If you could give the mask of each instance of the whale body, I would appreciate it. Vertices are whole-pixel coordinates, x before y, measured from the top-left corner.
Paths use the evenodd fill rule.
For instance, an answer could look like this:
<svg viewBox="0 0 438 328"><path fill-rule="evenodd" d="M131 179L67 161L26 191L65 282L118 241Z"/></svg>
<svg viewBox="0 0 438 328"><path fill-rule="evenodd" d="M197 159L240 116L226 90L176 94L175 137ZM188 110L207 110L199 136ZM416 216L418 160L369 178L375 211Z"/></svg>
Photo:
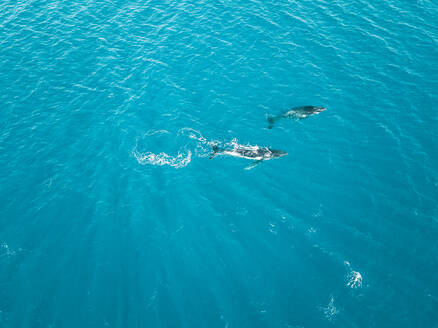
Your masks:
<svg viewBox="0 0 438 328"><path fill-rule="evenodd" d="M284 118L301 119L306 118L310 116L318 114L326 110L326 108L324 107L313 106L307 105L309 106L305 106L295 107L291 109L286 112L276 116L271 116L267 118L269 124L268 129L272 129L276 121L277 121Z"/></svg>
<svg viewBox="0 0 438 328"><path fill-rule="evenodd" d="M288 153L284 151L272 149L267 147L263 147L255 146L234 144L232 148L222 148L216 145L212 145L212 153L209 158L212 159L217 155L226 155L234 157L249 159L254 160L252 164L244 169L251 169L265 160L269 160L275 158L279 158L287 155Z"/></svg>

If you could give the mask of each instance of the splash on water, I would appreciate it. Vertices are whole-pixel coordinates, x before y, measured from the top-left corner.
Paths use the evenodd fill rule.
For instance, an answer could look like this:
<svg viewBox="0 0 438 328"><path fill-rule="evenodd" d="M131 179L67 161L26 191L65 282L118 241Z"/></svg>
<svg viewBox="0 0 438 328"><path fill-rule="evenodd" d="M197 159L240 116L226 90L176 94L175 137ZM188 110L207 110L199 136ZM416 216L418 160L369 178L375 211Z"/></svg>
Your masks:
<svg viewBox="0 0 438 328"><path fill-rule="evenodd" d="M169 155L163 152L156 154L149 152L142 153L134 152L134 155L139 163L143 165L155 165L162 166L167 165L176 168L181 168L187 166L191 162L191 158L192 154L190 150L186 153L179 153L175 156Z"/></svg>
<svg viewBox="0 0 438 328"><path fill-rule="evenodd" d="M350 274L350 278L347 284L348 287L353 288L358 288L362 287L362 276L359 272L355 271L352 271Z"/></svg>
<svg viewBox="0 0 438 328"><path fill-rule="evenodd" d="M137 140L137 144L133 152L134 157L136 158L139 164L144 165L169 166L176 168L186 167L191 162L192 156L192 151L188 148L191 148L184 139L179 138L175 138L175 133L165 130L151 130L147 132Z"/></svg>
<svg viewBox="0 0 438 328"><path fill-rule="evenodd" d="M348 261L344 261L344 263L349 271L349 272L347 275L347 280L348 280L346 285L349 287L354 289L363 287L362 286L362 276L360 272L352 270L351 267L350 263Z"/></svg>

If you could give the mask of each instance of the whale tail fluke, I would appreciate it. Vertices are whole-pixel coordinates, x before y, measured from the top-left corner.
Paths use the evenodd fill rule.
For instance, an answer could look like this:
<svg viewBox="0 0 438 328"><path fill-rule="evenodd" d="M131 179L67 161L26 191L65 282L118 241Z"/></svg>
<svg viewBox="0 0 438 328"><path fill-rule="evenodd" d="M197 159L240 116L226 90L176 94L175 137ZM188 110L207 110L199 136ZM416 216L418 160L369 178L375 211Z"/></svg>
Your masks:
<svg viewBox="0 0 438 328"><path fill-rule="evenodd" d="M209 159L213 159L217 154L217 153L221 151L221 150L217 145L213 145L212 148L212 152L209 158Z"/></svg>
<svg viewBox="0 0 438 328"><path fill-rule="evenodd" d="M275 121L275 118L273 116L269 116L268 118L267 116L268 125L268 129L272 129L274 125Z"/></svg>

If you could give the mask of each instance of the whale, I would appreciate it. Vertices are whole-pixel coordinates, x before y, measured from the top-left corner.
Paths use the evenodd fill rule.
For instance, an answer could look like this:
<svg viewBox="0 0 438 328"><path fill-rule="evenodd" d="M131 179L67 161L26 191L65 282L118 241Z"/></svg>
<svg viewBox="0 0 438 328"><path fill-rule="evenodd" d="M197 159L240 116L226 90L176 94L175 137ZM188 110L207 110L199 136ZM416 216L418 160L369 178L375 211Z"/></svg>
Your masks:
<svg viewBox="0 0 438 328"><path fill-rule="evenodd" d="M249 170L266 160L278 158L288 155L286 151L272 149L268 147L263 147L247 145L240 145L236 143L232 145L232 147L227 148L223 148L216 145L212 145L212 152L209 159L212 159L218 155L224 155L241 158L253 160L253 162L248 166L245 169Z"/></svg>
<svg viewBox="0 0 438 328"><path fill-rule="evenodd" d="M320 113L326 110L326 107L323 107L313 106L308 105L306 106L295 107L283 113L276 116L269 116L267 117L268 123L268 129L272 129L275 123L276 122L281 119L286 118L290 118L298 120L306 118Z"/></svg>

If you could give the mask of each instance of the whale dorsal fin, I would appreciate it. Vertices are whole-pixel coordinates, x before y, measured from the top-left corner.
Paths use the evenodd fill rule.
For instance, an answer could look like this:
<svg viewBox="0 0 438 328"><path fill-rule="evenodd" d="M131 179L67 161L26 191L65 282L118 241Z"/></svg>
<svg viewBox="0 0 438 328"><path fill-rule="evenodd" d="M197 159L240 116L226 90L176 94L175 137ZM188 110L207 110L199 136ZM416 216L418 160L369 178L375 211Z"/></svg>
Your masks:
<svg viewBox="0 0 438 328"><path fill-rule="evenodd" d="M209 159L213 159L217 154L217 153L221 151L221 150L217 145L213 145L212 148L212 152L209 158Z"/></svg>

